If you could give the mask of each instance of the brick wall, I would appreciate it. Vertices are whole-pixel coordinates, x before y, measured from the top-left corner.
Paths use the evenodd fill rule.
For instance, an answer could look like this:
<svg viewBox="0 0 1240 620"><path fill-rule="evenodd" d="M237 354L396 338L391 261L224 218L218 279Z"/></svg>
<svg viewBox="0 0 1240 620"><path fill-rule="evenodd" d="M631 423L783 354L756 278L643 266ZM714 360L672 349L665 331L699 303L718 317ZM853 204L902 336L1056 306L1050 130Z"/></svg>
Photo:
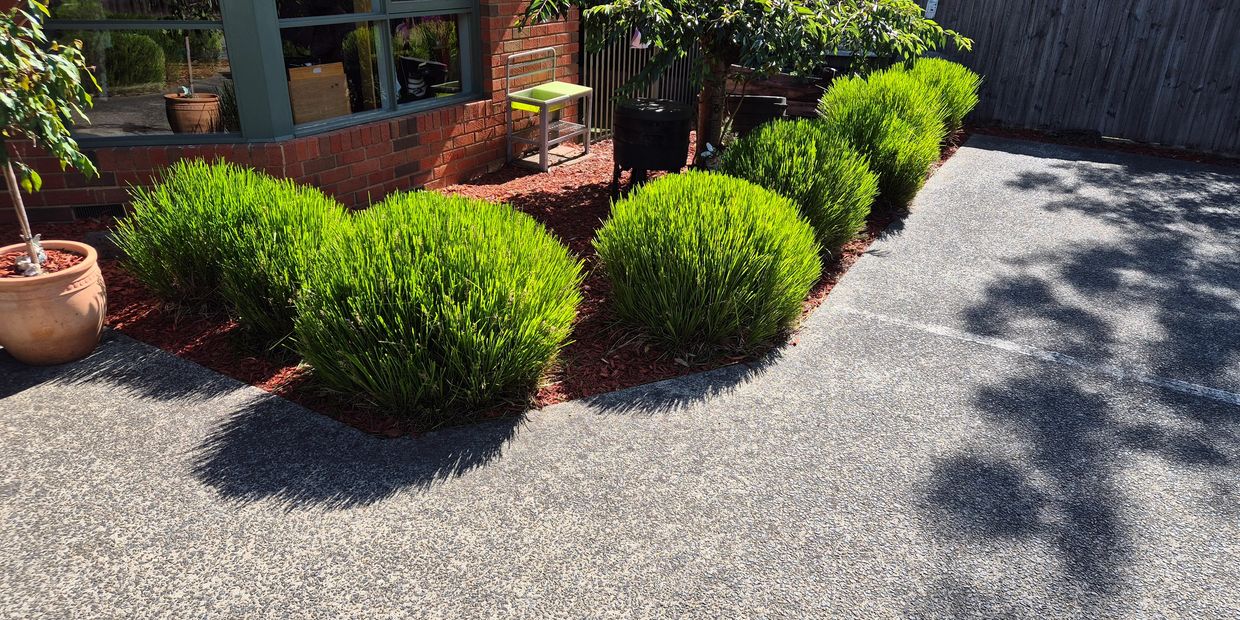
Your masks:
<svg viewBox="0 0 1240 620"><path fill-rule="evenodd" d="M578 80L580 46L576 13L566 20L518 31L511 26L524 7L523 0L481 0L482 86L488 97L483 100L351 127L313 136L272 143L152 147L99 148L88 151L100 168L100 178L87 181L79 172L61 172L55 160L18 146L26 161L40 171L44 181L43 191L25 197L33 221L67 221L126 203L128 186L149 184L161 168L181 158L223 158L280 176L315 185L352 207L363 207L395 190L442 187L500 167L506 159L503 68L508 53L554 45L558 51L560 79ZM0 222L13 218L9 209L0 209ZM8 195L0 197L7 205Z"/></svg>

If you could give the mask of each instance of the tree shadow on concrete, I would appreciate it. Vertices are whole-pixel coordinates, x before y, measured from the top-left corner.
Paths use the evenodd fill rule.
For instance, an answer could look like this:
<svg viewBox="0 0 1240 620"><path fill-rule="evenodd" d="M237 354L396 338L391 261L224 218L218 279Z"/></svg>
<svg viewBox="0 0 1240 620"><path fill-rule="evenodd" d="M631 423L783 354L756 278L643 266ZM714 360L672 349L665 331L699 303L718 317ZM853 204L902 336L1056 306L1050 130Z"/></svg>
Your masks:
<svg viewBox="0 0 1240 620"><path fill-rule="evenodd" d="M13 395L37 385L49 384L67 389L86 384L106 384L120 393L142 398L164 401L210 398L230 393L240 388L240 383L164 352L108 330L96 351L83 360L63 365L44 367L24 366L0 349L0 399Z"/></svg>
<svg viewBox="0 0 1240 620"><path fill-rule="evenodd" d="M1234 241L1240 233L1240 177L1233 172L1174 162L1100 154L1097 161L1055 163L1050 170L1018 174L1008 186L1045 195L1044 209L1105 220L1119 232L1113 238L1082 245L1068 245L1013 261L1011 273L991 283L983 300L962 314L973 333L1018 341L1031 337L1036 344L1096 364L1112 364L1167 378L1232 390L1240 376L1240 331L1231 327L1240 308L1240 248ZM1008 447L1003 456L985 456L966 449L942 462L929 480L927 498L940 534L967 544L1005 538L1034 540L1055 551L1062 563L1061 584L1087 609L1126 591L1134 554L1130 504L1119 481L1125 457L1151 456L1198 477L1216 492L1206 505L1223 522L1235 515L1235 472L1240 459L1240 408L1229 402L1147 386L1138 388L1145 400L1126 400L1107 394L1108 379L1044 363L1034 371L976 390L974 402L1001 431L994 443ZM1092 157L1095 152L1037 147L1038 156ZM968 575L956 575L967 587Z"/></svg>
<svg viewBox="0 0 1240 620"><path fill-rule="evenodd" d="M368 435L273 396L265 396L252 401L220 425L193 454L193 475L225 500L239 504L271 501L289 510L306 509L342 510L374 504L407 490L425 490L489 464L502 455L504 446L517 434L524 421L519 417L438 431L414 438L386 439Z"/></svg>

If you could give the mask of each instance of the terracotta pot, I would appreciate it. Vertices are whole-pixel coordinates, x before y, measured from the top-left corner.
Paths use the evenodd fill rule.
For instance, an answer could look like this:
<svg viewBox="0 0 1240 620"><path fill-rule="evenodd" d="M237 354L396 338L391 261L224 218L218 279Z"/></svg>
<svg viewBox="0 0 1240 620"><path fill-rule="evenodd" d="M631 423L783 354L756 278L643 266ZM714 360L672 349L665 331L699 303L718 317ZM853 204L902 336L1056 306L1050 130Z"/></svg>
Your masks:
<svg viewBox="0 0 1240 620"><path fill-rule="evenodd" d="M81 263L62 271L23 278L0 278L0 345L17 360L30 365L49 365L65 363L81 359L93 351L100 339L106 312L106 289L98 263L98 252L89 245L68 241L44 241L43 248L75 252L86 257ZM15 250L25 250L24 243L0 248L0 254Z"/></svg>
<svg viewBox="0 0 1240 620"><path fill-rule="evenodd" d="M223 130L222 108L219 95L208 93L195 93L190 95L164 94L167 118L171 129L174 133L215 133Z"/></svg>

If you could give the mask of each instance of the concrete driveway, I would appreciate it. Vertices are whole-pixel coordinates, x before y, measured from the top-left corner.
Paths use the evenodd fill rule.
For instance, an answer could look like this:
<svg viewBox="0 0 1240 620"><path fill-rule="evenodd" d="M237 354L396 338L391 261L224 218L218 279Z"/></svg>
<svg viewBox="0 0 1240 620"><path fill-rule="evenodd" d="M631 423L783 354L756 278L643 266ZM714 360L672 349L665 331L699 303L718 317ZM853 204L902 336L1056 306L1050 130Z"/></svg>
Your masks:
<svg viewBox="0 0 1240 620"><path fill-rule="evenodd" d="M450 430L414 440L378 440L122 337L112 337L91 359L70 367L34 371L0 359L0 617L390 617L475 618L1133 617L1225 618L1240 615L1240 287L1240 177L1232 170L976 136L931 180L906 225L875 245L805 326L798 342L760 365L727 369L534 412L524 420Z"/></svg>

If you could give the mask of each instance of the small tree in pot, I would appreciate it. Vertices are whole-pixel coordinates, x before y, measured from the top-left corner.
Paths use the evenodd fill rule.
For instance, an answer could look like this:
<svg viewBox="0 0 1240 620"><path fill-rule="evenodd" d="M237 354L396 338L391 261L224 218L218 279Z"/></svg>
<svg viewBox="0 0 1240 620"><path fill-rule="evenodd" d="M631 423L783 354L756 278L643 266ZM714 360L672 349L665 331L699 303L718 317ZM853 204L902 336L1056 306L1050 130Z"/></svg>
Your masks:
<svg viewBox="0 0 1240 620"><path fill-rule="evenodd" d="M636 31L656 47L650 62L628 85L641 86L658 78L672 63L697 47L695 75L701 87L698 120L698 153L703 152L708 142L718 143L711 120L723 111L728 73L732 64L749 68L760 75L785 71L794 75L812 75L828 56L845 50L860 59L872 55L884 59L909 60L951 42L965 50L972 46L969 40L925 17L924 9L910 0L627 0L532 0L519 23L524 26L539 23L564 15L571 6L580 7L586 23L605 36L591 38L590 49L601 49L617 40L626 40Z"/></svg>
<svg viewBox="0 0 1240 620"><path fill-rule="evenodd" d="M20 227L23 244L0 248L0 255L25 252L16 262L23 278L0 278L0 344L19 360L38 364L59 363L80 357L94 348L102 326L104 302L103 285L94 249L76 242L42 242L31 232L21 193L38 191L42 183L38 172L20 160L12 142L24 140L54 156L63 168L72 166L90 177L98 173L92 161L82 152L68 130L77 117L82 117L92 101L82 81L94 85L94 79L86 68L80 41L68 46L49 40L43 30L43 20L49 15L47 6L37 0L28 0L0 15L0 154L0 163ZM45 246L84 257L79 264L55 273L44 273Z"/></svg>

